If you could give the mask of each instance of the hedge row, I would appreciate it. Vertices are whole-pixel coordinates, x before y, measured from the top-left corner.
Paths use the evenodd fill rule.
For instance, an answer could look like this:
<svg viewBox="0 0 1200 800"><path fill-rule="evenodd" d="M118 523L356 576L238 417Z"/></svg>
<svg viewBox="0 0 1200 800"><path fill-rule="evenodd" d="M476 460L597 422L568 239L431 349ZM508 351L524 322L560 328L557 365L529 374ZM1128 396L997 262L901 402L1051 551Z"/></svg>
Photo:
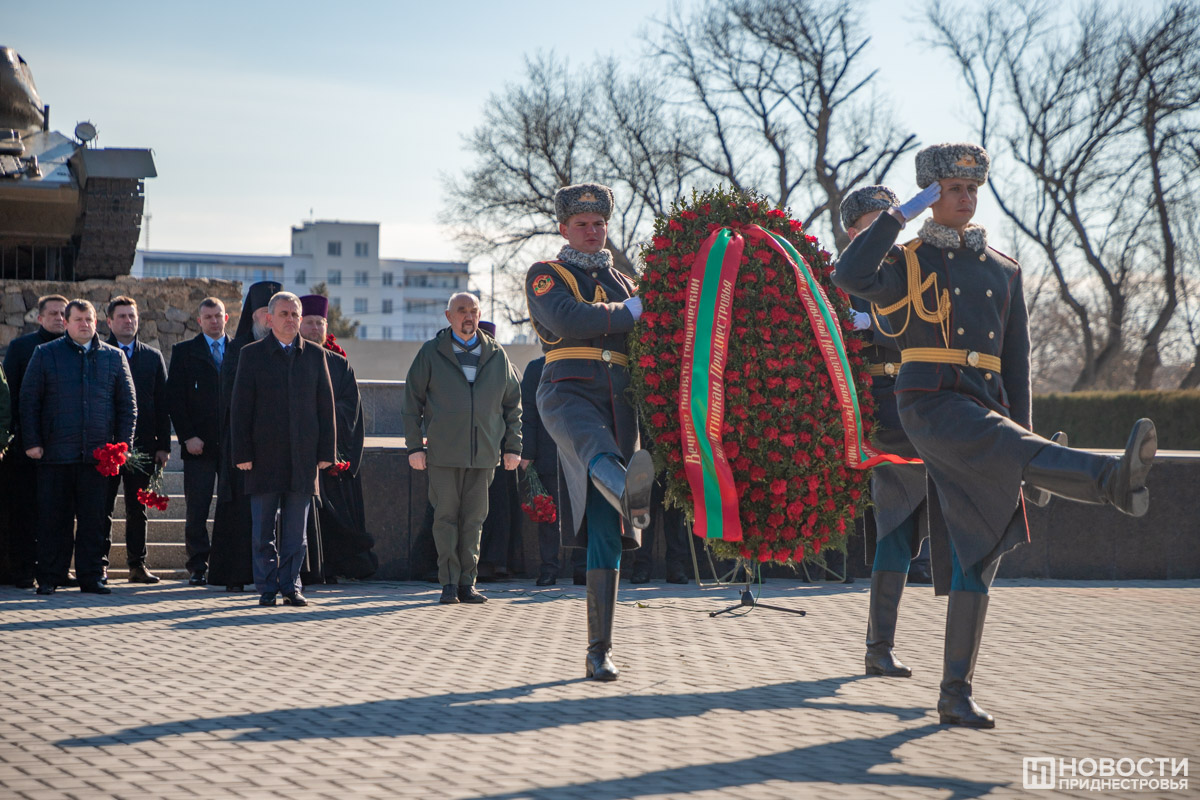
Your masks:
<svg viewBox="0 0 1200 800"><path fill-rule="evenodd" d="M1200 390L1177 390L1173 391L1078 392L1035 396L1033 403L1033 421L1036 432L1047 437L1059 429L1068 432L1071 446L1098 448L1123 448L1133 423L1142 416L1154 420L1158 433L1160 449L1187 450L1200 450Z"/></svg>

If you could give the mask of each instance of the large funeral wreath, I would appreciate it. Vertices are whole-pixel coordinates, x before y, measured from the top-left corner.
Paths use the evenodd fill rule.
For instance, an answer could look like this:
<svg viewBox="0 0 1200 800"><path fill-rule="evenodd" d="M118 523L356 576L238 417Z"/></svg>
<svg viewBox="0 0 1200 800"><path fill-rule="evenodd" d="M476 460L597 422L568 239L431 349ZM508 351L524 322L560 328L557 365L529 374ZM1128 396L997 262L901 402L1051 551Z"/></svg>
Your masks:
<svg viewBox="0 0 1200 800"><path fill-rule="evenodd" d="M710 369L713 361L695 362L695 353L709 354L708 336L689 323L688 311L715 314L711 294L700 297L692 270L699 258L713 264L708 247L726 231L743 242L742 256L724 256L738 263L736 278L729 282L724 310L726 322L714 324L727 338L723 375L723 420L713 450L722 449L732 485L726 488L724 508L734 507L737 532L708 530L709 541L718 557L742 556L764 562L797 563L819 556L822 548L844 549L847 529L867 499L869 471L853 467L846 443L847 383L854 388L860 421L857 443L867 432L872 414L869 378L860 353L865 343L860 336L848 334L849 299L830 282L830 256L799 223L755 193L717 188L676 204L667 216L656 219L654 237L640 252L645 265L639 286L645 309L631 339L632 384L659 472L665 473L667 503L683 507L693 519L693 485L684 466L689 435L680 404L681 390L702 391L686 377L703 379L701 368ZM818 300L835 328L822 345L812 322ZM847 370L840 393L826 362L838 354ZM811 279L807 303L797 287Z"/></svg>

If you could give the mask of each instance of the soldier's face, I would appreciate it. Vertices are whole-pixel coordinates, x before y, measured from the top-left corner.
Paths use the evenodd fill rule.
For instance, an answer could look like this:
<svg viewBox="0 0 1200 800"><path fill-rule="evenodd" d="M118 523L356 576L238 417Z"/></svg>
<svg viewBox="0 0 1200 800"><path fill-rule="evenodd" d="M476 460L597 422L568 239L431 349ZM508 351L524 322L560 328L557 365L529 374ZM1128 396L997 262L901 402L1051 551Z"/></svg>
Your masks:
<svg viewBox="0 0 1200 800"><path fill-rule="evenodd" d="M580 252L587 253L596 253L603 249L606 240L607 224L603 216L597 213L589 212L572 215L566 222L559 225L560 233L566 239L571 247Z"/></svg>
<svg viewBox="0 0 1200 800"><path fill-rule="evenodd" d="M930 211L935 222L956 229L961 229L970 222L976 211L980 183L967 179L956 178L941 180L942 192L939 200L932 205Z"/></svg>
<svg viewBox="0 0 1200 800"><path fill-rule="evenodd" d="M326 338L327 328L327 321L325 317L318 315L308 315L303 317L300 328L300 334L304 339L317 344L324 344Z"/></svg>

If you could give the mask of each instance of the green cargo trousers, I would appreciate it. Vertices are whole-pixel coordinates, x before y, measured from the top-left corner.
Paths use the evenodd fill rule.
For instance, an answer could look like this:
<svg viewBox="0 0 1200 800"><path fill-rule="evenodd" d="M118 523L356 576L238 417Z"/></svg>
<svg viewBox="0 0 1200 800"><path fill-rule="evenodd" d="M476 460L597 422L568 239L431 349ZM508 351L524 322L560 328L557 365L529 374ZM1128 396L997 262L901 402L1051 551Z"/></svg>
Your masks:
<svg viewBox="0 0 1200 800"><path fill-rule="evenodd" d="M460 468L428 466L428 496L434 510L433 537L437 553L439 581L442 585L473 586L477 576L483 523L488 513L488 491L495 468Z"/></svg>

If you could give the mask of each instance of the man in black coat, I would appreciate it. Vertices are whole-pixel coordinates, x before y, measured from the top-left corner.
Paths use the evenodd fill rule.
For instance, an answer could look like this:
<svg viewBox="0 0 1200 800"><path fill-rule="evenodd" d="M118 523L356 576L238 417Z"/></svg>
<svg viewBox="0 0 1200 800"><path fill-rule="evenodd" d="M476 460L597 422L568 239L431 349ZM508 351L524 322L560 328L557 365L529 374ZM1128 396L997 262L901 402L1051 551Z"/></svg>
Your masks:
<svg viewBox="0 0 1200 800"><path fill-rule="evenodd" d="M261 605L275 606L277 593L282 592L286 605L307 606L299 576L306 552L306 521L312 498L319 493L318 473L336 460L336 429L332 390L324 351L298 336L302 313L299 297L290 292L279 292L268 301L268 335L243 348L234 384L230 416L233 462L245 475L245 491L250 495L253 530L253 571Z"/></svg>
<svg viewBox="0 0 1200 800"><path fill-rule="evenodd" d="M365 421L356 376L344 351L327 337L328 298L321 295L305 295L300 298L303 316L300 331L302 337L323 349L329 371L334 400L338 460L349 465L342 471L325 470L320 473L319 512L309 520L309 572L328 583L335 583L338 575L356 579L370 577L378 567L378 557L373 553L374 537L366 530L365 511L360 473L365 437ZM314 558L312 549L315 544L321 547L321 559Z"/></svg>
<svg viewBox="0 0 1200 800"><path fill-rule="evenodd" d="M4 482L11 498L28 498L30 502L9 502L0 512L8 517L0 522L7 536L6 551L10 560L10 574L6 577L19 588L33 588L36 556L36 533L38 526L36 503L31 500L37 496L37 465L25 455L25 449L22 445L19 402L23 378L36 348L62 336L65 331L67 299L59 294L38 298L38 329L15 339L10 344L3 360L3 368L9 383L12 406L12 432L14 437L4 461Z"/></svg>
<svg viewBox="0 0 1200 800"><path fill-rule="evenodd" d="M221 299L208 297L200 305L197 314L202 333L174 346L167 382L167 395L170 414L180 446L184 469L184 487L186 508L185 537L190 585L199 586L206 584L210 548L207 522L218 470L222 422L220 412L220 370L230 341L224 332L228 317Z"/></svg>
<svg viewBox="0 0 1200 800"><path fill-rule="evenodd" d="M269 333L267 325L267 306L271 297L281 289L281 285L273 281L263 281L251 285L248 290L234 338L227 346L221 369L220 401L218 411L220 422L220 447L217 486L218 499L214 517L208 579L209 583L226 586L227 591L242 591L245 584L253 581L252 522L249 496L244 489L244 475L233 466L229 412L241 349L248 344L261 339Z"/></svg>
<svg viewBox="0 0 1200 800"><path fill-rule="evenodd" d="M76 572L82 592L108 594L112 591L101 583L106 538L111 522L110 477L99 473L93 451L108 444L132 445L137 410L134 386L127 361L119 350L101 342L96 334L96 314L91 302L76 299L67 304L67 335L36 349L22 384L21 413L22 437L27 456L39 463L37 507L42 524L38 537L37 568L38 594L48 595L66 583L73 548Z"/></svg>
<svg viewBox="0 0 1200 800"><path fill-rule="evenodd" d="M522 451L521 466L524 470L534 469L552 498L559 513L554 522L538 522L539 553L541 561L537 586L555 585L560 567L559 556L561 545L561 525L562 513L558 475L558 455L554 439L542 423L535 399L545 365L545 356L540 356L527 364L521 380L522 404Z"/></svg>
<svg viewBox="0 0 1200 800"><path fill-rule="evenodd" d="M111 300L107 308L107 323L110 330L109 345L119 348L126 356L135 386L138 412L133 448L153 456L154 470L163 467L170 457L170 422L166 397L166 367L161 351L138 340L139 318L136 300L123 294ZM129 582L153 584L160 580L146 568L147 549L146 540L147 510L138 498L138 491L148 489L151 475L126 467L112 479L108 504L110 522L112 509L119 488L123 485L125 510L125 534Z"/></svg>

